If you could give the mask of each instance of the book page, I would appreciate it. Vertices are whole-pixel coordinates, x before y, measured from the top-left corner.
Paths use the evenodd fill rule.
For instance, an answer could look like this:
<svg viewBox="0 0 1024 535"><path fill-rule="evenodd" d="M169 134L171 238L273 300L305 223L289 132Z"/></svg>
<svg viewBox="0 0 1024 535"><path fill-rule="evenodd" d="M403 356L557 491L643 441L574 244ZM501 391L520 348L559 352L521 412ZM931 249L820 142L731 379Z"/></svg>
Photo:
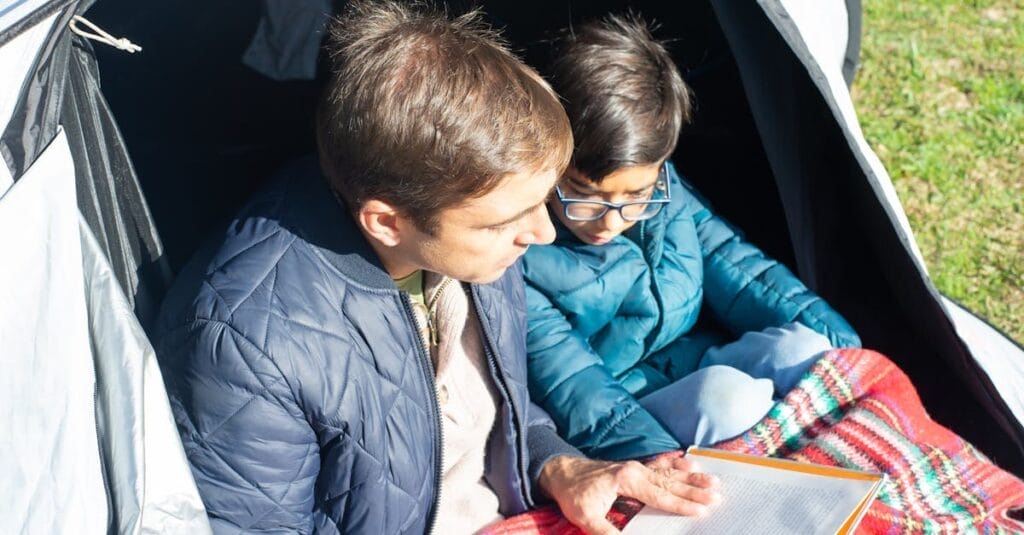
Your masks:
<svg viewBox="0 0 1024 535"><path fill-rule="evenodd" d="M623 533L628 535L673 534L717 534L754 532L767 535L816 534L836 534L877 486L879 479L850 479L782 469L696 455L691 457L698 463L698 470L716 475L721 479L720 492L722 500L701 517L684 517L646 507L626 525Z"/></svg>

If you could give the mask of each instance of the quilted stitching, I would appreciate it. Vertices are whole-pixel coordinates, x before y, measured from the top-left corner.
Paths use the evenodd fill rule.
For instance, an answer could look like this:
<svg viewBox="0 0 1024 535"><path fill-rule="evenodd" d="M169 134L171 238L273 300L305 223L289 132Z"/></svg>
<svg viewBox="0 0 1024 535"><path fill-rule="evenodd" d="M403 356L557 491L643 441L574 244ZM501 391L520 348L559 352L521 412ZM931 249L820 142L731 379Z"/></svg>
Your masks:
<svg viewBox="0 0 1024 535"><path fill-rule="evenodd" d="M283 529L379 533L422 532L433 500L434 394L429 391L409 322L396 290L369 288L329 261L331 253L292 232L282 221L292 189L323 187L315 178L299 177L292 186L275 185L230 226L219 249L198 257L172 289L155 338L172 405L198 485L217 531ZM526 394L523 331L526 317L514 311L524 300L516 270L503 279L481 289L481 321L488 322L499 354L501 373L515 402L517 422L525 422ZM501 489L520 488L525 469L514 464L522 455L491 452L513 460L510 466L492 466L488 477ZM499 491L503 510L518 512L525 508L524 498ZM504 428L495 444L507 449L514 433L524 440L526 432ZM331 233L361 240L357 230L331 227Z"/></svg>

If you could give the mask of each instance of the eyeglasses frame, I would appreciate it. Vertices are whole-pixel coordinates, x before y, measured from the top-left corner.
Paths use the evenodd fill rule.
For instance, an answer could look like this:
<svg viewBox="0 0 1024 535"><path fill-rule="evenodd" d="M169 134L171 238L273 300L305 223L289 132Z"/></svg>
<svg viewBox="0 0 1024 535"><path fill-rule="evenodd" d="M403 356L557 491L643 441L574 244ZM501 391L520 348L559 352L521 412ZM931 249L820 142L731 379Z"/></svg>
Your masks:
<svg viewBox="0 0 1024 535"><path fill-rule="evenodd" d="M668 175L667 164L662 164L652 194L661 186L665 194L664 198L639 201L629 201L621 203L614 203L606 201L568 198L564 196L559 184L554 187L557 197L562 204L563 211L567 219L574 221L587 222L596 221L606 216L609 209L616 209L623 220L632 222L648 220L656 216L662 208L647 217L637 218L627 217L622 210L626 207L641 204L658 204L663 205L671 202L671 188L668 182ZM577 216L570 215L569 208L572 204L595 204L604 206L605 210L598 215L590 218L581 218Z"/></svg>

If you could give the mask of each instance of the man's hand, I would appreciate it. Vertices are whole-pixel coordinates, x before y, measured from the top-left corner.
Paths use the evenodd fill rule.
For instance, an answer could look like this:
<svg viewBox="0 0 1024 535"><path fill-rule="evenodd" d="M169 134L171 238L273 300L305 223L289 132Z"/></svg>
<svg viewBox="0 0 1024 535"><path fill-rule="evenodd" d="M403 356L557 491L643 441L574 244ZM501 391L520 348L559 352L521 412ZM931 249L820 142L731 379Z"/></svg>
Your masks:
<svg viewBox="0 0 1024 535"><path fill-rule="evenodd" d="M692 471L691 461L679 456L664 456L646 466L637 461L615 462L598 461L579 457L560 456L551 459L543 466L538 483L558 504L567 519L592 535L620 533L605 517L618 495L631 497L658 509L687 516L695 516L704 513L709 506L721 499L714 489L718 483L717 477Z"/></svg>

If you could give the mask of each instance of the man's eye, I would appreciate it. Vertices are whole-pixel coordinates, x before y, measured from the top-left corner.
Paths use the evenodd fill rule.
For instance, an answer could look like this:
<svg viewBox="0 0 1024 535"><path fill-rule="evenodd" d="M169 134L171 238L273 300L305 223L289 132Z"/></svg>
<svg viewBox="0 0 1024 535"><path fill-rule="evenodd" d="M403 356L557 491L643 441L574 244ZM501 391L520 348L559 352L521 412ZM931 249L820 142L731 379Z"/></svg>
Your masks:
<svg viewBox="0 0 1024 535"><path fill-rule="evenodd" d="M489 231L498 233L503 232L512 227L512 223L505 223L501 224L487 227L484 228Z"/></svg>

